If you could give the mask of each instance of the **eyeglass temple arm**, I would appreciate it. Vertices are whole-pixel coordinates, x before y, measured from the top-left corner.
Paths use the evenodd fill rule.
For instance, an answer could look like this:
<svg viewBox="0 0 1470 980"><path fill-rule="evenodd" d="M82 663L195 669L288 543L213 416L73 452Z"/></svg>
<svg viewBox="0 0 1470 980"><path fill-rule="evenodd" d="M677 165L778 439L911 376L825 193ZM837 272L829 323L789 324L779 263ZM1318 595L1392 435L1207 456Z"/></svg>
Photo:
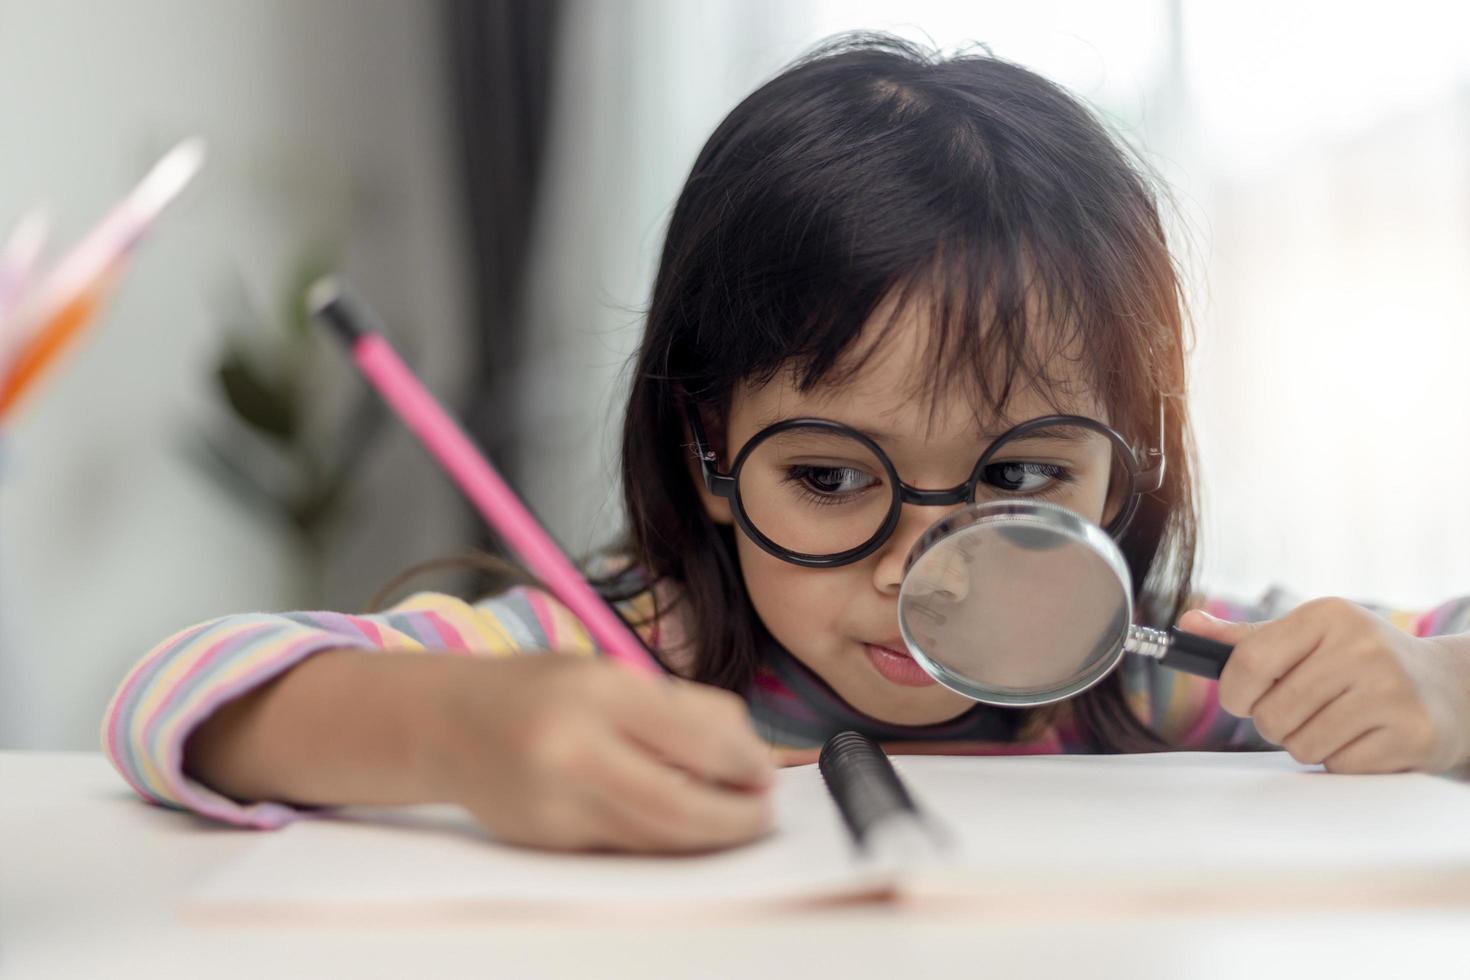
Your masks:
<svg viewBox="0 0 1470 980"><path fill-rule="evenodd" d="M719 474L715 468L718 461L716 453L710 449L697 411L689 410L688 420L694 441L693 450L700 463L701 474L707 490L716 497L733 498L735 493L735 479L729 475Z"/></svg>
<svg viewBox="0 0 1470 980"><path fill-rule="evenodd" d="M1149 493L1158 491L1162 486L1166 470L1167 461L1164 448L1166 436L1164 396L1158 398L1158 419L1157 438L1153 446L1145 451L1143 463L1134 479L1134 493Z"/></svg>

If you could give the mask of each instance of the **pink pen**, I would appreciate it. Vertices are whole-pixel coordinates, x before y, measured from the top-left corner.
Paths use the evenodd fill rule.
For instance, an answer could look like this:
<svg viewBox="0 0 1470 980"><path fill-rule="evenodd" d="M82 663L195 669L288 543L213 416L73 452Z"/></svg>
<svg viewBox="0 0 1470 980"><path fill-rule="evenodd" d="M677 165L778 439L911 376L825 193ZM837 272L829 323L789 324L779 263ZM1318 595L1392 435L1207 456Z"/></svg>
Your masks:
<svg viewBox="0 0 1470 980"><path fill-rule="evenodd" d="M307 293L310 314L333 327L348 346L358 369L461 489L483 517L536 576L581 620L600 647L617 661L643 673L664 673L642 642L592 588L457 423L408 368L380 332L366 327L372 323L368 312L347 297L334 277L318 280Z"/></svg>

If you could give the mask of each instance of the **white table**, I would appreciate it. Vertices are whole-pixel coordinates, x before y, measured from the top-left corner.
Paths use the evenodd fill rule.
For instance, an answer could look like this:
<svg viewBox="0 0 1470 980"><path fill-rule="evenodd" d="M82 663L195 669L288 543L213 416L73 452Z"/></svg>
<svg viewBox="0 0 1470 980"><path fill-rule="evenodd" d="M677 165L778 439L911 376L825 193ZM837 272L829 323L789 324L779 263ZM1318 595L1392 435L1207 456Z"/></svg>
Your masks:
<svg viewBox="0 0 1470 980"><path fill-rule="evenodd" d="M255 832L226 829L140 803L98 753L0 752L0 978L330 977L657 977L983 977L1058 976L1166 978L1276 976L1299 978L1470 976L1470 894L1457 906L1415 909L1368 906L1352 912L1208 916L1188 913L1143 919L1097 914L1064 920L992 922L938 918L881 907L830 909L777 920L729 924L623 927L536 923L401 929L195 927L179 920L180 899L215 869L260 839Z"/></svg>

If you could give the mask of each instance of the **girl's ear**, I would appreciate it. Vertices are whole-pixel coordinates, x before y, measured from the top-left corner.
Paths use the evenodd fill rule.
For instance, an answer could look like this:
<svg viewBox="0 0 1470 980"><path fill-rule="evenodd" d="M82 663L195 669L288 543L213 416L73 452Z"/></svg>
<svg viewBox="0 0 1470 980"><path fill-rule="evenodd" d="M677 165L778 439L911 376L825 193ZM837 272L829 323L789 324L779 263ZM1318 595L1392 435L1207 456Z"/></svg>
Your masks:
<svg viewBox="0 0 1470 980"><path fill-rule="evenodd" d="M710 493L705 484L701 463L696 450L688 453L686 460L689 472L705 512L716 524L729 525L734 523L730 500ZM724 456L722 449L724 442L723 425L700 409L700 423L709 441L705 449L716 453L717 459ZM689 425L685 423L684 427L685 445L695 447L695 437ZM720 464L711 464L718 470Z"/></svg>

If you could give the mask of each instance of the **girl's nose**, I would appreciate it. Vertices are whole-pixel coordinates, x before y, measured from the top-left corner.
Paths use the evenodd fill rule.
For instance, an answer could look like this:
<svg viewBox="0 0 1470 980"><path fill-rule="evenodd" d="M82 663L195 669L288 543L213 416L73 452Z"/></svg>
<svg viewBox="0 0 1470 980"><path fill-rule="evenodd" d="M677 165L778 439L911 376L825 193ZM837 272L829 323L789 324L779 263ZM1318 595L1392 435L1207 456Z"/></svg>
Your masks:
<svg viewBox="0 0 1470 980"><path fill-rule="evenodd" d="M936 522L960 509L963 505L944 507L920 506L905 504L902 509L899 524L878 553L879 559L875 569L875 585L881 593L897 595L902 585L906 561L913 546L926 530ZM969 568L963 558L951 551L942 560L929 562L910 588L925 594L935 594L950 601L961 601L968 595L970 586Z"/></svg>
<svg viewBox="0 0 1470 980"><path fill-rule="evenodd" d="M970 566L965 557L956 549L950 547L931 557L910 575L909 589L916 597L929 596L951 603L958 603L967 599L971 586Z"/></svg>

